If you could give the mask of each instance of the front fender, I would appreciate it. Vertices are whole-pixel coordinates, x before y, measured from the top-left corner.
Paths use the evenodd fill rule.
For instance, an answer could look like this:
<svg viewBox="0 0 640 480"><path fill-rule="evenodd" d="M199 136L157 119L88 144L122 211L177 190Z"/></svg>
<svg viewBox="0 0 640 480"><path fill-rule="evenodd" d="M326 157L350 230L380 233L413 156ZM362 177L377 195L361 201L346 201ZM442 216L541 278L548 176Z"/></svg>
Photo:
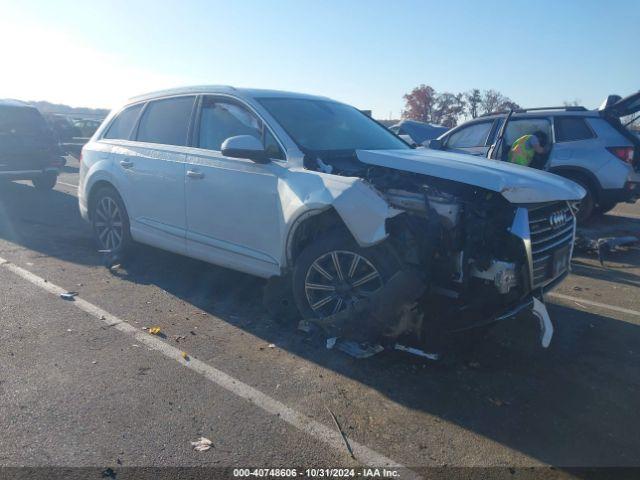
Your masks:
<svg viewBox="0 0 640 480"><path fill-rule="evenodd" d="M403 212L390 206L384 198L371 186L359 177L345 177L300 169L290 171L286 180L279 185L279 191L285 224L292 226L303 216L324 211L328 208L333 207L358 244L363 247L369 247L382 241L387 237L386 220Z"/></svg>

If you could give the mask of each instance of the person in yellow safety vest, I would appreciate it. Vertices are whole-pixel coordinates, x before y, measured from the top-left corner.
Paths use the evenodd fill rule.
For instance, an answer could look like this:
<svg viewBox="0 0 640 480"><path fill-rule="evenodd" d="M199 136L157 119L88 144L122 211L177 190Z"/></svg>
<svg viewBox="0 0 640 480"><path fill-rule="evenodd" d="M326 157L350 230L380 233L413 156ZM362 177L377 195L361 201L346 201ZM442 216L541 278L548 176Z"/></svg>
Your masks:
<svg viewBox="0 0 640 480"><path fill-rule="evenodd" d="M545 154L547 151L548 137L543 131L536 131L536 133L524 135L517 139L513 144L508 155L509 162L525 166L529 166L533 160L536 153L541 154Z"/></svg>

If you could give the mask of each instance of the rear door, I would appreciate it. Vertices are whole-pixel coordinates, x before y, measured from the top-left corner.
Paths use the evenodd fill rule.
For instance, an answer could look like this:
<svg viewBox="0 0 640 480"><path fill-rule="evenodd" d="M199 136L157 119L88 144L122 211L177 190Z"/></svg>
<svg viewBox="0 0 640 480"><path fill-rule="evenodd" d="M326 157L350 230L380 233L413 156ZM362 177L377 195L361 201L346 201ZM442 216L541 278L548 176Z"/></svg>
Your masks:
<svg viewBox="0 0 640 480"><path fill-rule="evenodd" d="M571 116L559 115L554 117L554 145L549 160L549 168L565 165L582 165L586 168L591 167L590 162L595 153L599 154L602 150L596 135L584 116Z"/></svg>
<svg viewBox="0 0 640 480"><path fill-rule="evenodd" d="M184 197L185 148L188 142L189 130L195 102L195 95L173 97L149 101L142 110L138 124L133 135L134 141L112 149L115 170L124 185L123 189L126 193L128 213L130 218L132 235L136 240L180 253L185 253L186 219Z"/></svg>
<svg viewBox="0 0 640 480"><path fill-rule="evenodd" d="M40 170L58 162L60 154L57 143L43 118L37 109L31 107L0 105L0 171Z"/></svg>
<svg viewBox="0 0 640 480"><path fill-rule="evenodd" d="M552 130L552 123L550 118L545 116L525 117L512 117L506 120L507 122L503 137L499 143L497 151L493 152L493 158L505 161L508 161L508 154L513 144L516 140L524 135L532 134L538 131L545 133L550 143L553 139ZM555 146L551 143L550 151L542 157L537 154L530 166L534 168L544 169L548 164L549 155L553 155ZM500 119L496 126L496 130L502 130L503 119Z"/></svg>

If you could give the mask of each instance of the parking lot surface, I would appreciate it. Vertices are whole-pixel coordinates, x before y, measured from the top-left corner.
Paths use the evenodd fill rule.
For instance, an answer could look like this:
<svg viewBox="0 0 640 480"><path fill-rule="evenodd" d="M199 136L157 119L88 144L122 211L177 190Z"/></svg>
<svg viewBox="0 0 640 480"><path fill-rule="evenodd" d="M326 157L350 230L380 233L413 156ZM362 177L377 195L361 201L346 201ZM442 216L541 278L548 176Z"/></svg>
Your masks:
<svg viewBox="0 0 640 480"><path fill-rule="evenodd" d="M80 219L77 206L78 162L71 158L53 192L39 193L26 182L0 186L0 327L2 331L0 385L0 464L7 466L199 466L342 467L376 463L420 469L426 467L556 466L571 472L571 467L640 466L640 250L637 246L608 256L603 267L594 256L576 253L571 276L546 300L556 330L550 349L539 348L534 320L521 319L497 325L486 337L467 335L449 362L433 363L395 351L359 361L309 340L293 326L269 318L261 303L262 280L147 247L137 247L131 260L113 272L106 269L92 241L90 227ZM640 233L640 204L620 206L589 226L605 236ZM189 443L202 436L212 439L213 447L205 452L194 451ZM77 301L60 300L58 291L78 291ZM332 413L354 449L353 459L342 439ZM153 338L143 327L159 327L162 334Z"/></svg>

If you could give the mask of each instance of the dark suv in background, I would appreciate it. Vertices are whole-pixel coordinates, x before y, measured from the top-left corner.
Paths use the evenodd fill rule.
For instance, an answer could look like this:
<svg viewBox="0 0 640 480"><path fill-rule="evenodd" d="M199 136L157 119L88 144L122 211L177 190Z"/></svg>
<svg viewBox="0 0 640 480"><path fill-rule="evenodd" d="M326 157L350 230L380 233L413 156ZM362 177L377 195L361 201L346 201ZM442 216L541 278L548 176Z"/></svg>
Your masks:
<svg viewBox="0 0 640 480"><path fill-rule="evenodd" d="M0 100L0 180L31 180L36 189L43 190L50 190L55 186L60 167L65 163L57 141L39 111L35 108L25 103L13 100Z"/></svg>
<svg viewBox="0 0 640 480"><path fill-rule="evenodd" d="M513 142L522 135L542 131L546 133L551 142L551 148L547 155L537 157L531 166L543 169L575 181L587 191L587 195L580 204L579 219L584 221L595 212L603 213L612 209L618 202L632 202L640 197L640 139L625 127L620 118L636 115L640 108L640 91L623 99L613 94L596 110L588 110L583 107L555 107L523 109L486 115L467 122L447 132L429 143L429 147L501 160L505 160ZM503 128L506 119L508 124Z"/></svg>

